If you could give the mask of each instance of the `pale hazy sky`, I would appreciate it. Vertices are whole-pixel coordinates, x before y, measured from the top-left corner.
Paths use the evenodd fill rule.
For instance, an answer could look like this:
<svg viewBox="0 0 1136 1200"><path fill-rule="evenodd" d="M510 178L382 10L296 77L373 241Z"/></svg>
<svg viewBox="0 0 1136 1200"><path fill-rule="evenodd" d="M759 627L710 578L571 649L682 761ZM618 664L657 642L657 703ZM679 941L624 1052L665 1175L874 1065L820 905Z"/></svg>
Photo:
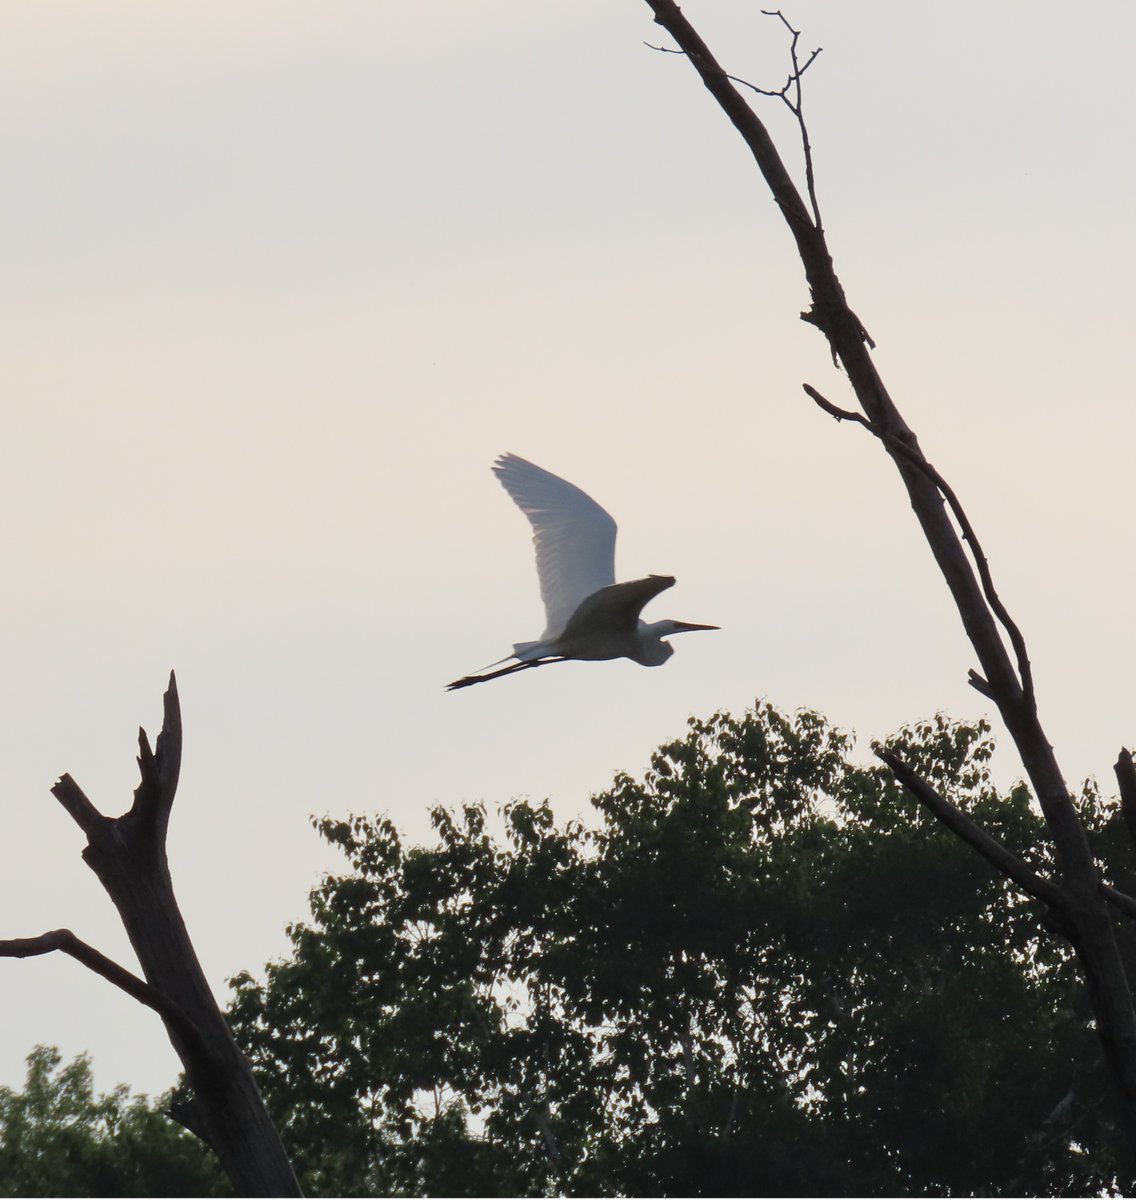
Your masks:
<svg viewBox="0 0 1136 1200"><path fill-rule="evenodd" d="M336 860L309 829L309 813L387 810L410 837L427 836L429 805L551 796L565 818L697 715L768 699L782 708L811 705L867 741L938 710L973 719L990 708L965 682L973 658L890 465L863 430L834 424L801 394L803 380L850 404L820 336L797 319L808 298L790 239L741 142L682 59L645 48L663 39L642 0L329 0L318 3L4 0L0 46L3 559L1 937L65 926L133 967L114 909L78 856L84 840L47 791L65 770L110 814L130 804L137 724L156 732L168 669L177 669L185 716L185 764L169 837L175 888L213 983L285 951L284 924L305 916L307 891ZM805 79L822 206L838 270L899 406L967 506L1033 654L1043 717L1070 780L1110 772L1119 745L1136 740L1131 363L1136 5L814 1L785 9L822 54ZM619 577L672 572L679 580L647 613L721 625L723 632L678 641L666 667L572 663L448 695L442 686L543 629L527 525L489 472L494 455L510 449L585 487L620 522ZM22 1081L24 1054L39 1040L93 1053L100 1086L168 1087L178 1067L156 1018L69 960L1 961L0 1083ZM784 78L786 37L753 0L689 0L683 7L731 72L767 84ZM799 160L786 116L772 100L762 106L795 169Z"/></svg>

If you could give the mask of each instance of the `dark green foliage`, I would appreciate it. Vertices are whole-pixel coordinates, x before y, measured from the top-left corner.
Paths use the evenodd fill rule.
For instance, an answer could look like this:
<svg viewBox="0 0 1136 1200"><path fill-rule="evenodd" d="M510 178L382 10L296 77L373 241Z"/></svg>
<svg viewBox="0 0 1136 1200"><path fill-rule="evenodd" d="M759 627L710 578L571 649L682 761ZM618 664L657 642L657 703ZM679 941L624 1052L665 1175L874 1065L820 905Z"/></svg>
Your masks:
<svg viewBox="0 0 1136 1200"><path fill-rule="evenodd" d="M0 1087L0 1196L144 1197L149 1196L221 1196L233 1194L211 1156L193 1137L163 1114L164 1100L151 1107L145 1096L131 1096L123 1085L101 1096L95 1095L89 1060L83 1055L64 1067L58 1050L38 1045L28 1057L27 1082L22 1092Z"/></svg>
<svg viewBox="0 0 1136 1200"><path fill-rule="evenodd" d="M594 802L598 825L557 824L547 804L509 803L493 828L483 807L434 811L437 845L405 848L390 821L360 817L319 822L320 833L346 853L352 869L313 892L311 924L292 928L293 956L269 967L263 984L241 975L231 1013L310 1193L597 1195L1088 1194L1117 1184L1107 1086L1071 953L1042 926L1040 911L898 791L885 768L852 764L846 737L809 711L786 717L764 705L744 716L692 720L687 738L661 747L641 781L622 774ZM938 719L904 730L891 744L1015 852L1044 867L1043 830L1023 787L999 796L988 779L988 731ZM1114 814L1090 790L1083 801L1109 861L1132 862Z"/></svg>

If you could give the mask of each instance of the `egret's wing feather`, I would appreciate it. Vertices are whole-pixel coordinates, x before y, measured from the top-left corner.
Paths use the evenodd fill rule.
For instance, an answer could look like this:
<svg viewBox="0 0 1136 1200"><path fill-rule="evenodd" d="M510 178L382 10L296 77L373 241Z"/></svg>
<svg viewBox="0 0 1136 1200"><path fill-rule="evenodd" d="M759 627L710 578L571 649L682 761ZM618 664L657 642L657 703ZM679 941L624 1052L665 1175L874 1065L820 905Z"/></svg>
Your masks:
<svg viewBox="0 0 1136 1200"><path fill-rule="evenodd" d="M568 640L577 635L593 636L602 634L623 635L633 633L637 628L641 611L650 600L676 583L675 577L652 575L646 578L608 586L588 596L572 614L564 631L564 639Z"/></svg>
<svg viewBox="0 0 1136 1200"><path fill-rule="evenodd" d="M558 636L582 601L598 590L614 584L614 555L616 524L609 514L579 488L515 455L507 453L498 459L492 470L532 525L541 593L546 612L545 638Z"/></svg>

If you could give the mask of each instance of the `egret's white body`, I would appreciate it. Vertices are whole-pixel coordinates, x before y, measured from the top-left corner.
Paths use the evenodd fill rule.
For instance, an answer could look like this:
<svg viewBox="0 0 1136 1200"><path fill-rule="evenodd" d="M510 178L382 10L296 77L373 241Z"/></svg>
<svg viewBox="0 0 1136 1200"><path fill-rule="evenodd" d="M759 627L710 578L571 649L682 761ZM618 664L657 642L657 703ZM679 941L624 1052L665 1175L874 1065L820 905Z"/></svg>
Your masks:
<svg viewBox="0 0 1136 1200"><path fill-rule="evenodd" d="M546 628L540 640L515 643L511 657L519 660L514 665L487 674L468 676L449 684L451 690L545 663L570 659L595 661L627 657L645 666L660 666L674 651L665 638L677 632L717 629L713 626L666 620L650 623L640 620L640 612L649 600L675 583L674 577L655 575L617 585L614 574L615 522L607 512L579 488L513 454L500 456L492 470L532 525L541 593L546 612Z"/></svg>

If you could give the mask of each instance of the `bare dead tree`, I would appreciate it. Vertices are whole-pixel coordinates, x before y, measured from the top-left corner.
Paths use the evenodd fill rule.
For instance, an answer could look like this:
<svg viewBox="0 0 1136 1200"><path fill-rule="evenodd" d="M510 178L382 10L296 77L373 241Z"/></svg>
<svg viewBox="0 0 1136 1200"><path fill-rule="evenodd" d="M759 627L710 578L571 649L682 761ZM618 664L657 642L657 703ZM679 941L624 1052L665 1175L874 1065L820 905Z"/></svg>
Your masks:
<svg viewBox="0 0 1136 1200"><path fill-rule="evenodd" d="M1047 926L1068 938L1080 961L1107 1061L1118 1090L1122 1120L1130 1144L1136 1153L1136 1014L1114 927L1114 914L1136 917L1136 901L1103 882L1086 835L1038 714L1031 667L1024 638L996 592L988 563L957 496L926 458L877 373L870 351L874 345L848 302L833 265L817 204L811 148L801 110L800 79L816 52L802 66L797 55L798 34L779 11L765 14L779 18L792 35L792 73L782 89L761 89L727 74L673 0L647 0L656 22L669 33L713 97L745 141L795 240L810 291L811 307L800 316L826 337L834 360L845 371L862 412L839 409L806 383L805 392L830 416L859 423L874 436L894 462L928 544L949 589L981 669L970 671L970 684L995 704L1016 747L1050 831L1056 868L1054 879L1043 878L967 817L894 753L877 751L907 792L1022 890L1047 906ZM738 87L781 98L796 116L802 136L809 203L802 198L766 129ZM1126 750L1116 765L1125 816L1136 837L1136 771Z"/></svg>
<svg viewBox="0 0 1136 1200"><path fill-rule="evenodd" d="M181 715L173 672L164 699L164 724L153 751L145 730L140 728L138 762L141 778L129 811L115 819L100 813L69 774L63 775L51 791L89 840L82 854L117 908L146 978L140 978L64 929L33 937L0 941L0 957L31 957L59 949L159 1014L185 1070L193 1097L171 1115L211 1146L240 1196L298 1196L302 1194L277 1132L265 1108L246 1057L235 1042L202 971L175 898L166 855L166 834L180 770L182 742Z"/></svg>

